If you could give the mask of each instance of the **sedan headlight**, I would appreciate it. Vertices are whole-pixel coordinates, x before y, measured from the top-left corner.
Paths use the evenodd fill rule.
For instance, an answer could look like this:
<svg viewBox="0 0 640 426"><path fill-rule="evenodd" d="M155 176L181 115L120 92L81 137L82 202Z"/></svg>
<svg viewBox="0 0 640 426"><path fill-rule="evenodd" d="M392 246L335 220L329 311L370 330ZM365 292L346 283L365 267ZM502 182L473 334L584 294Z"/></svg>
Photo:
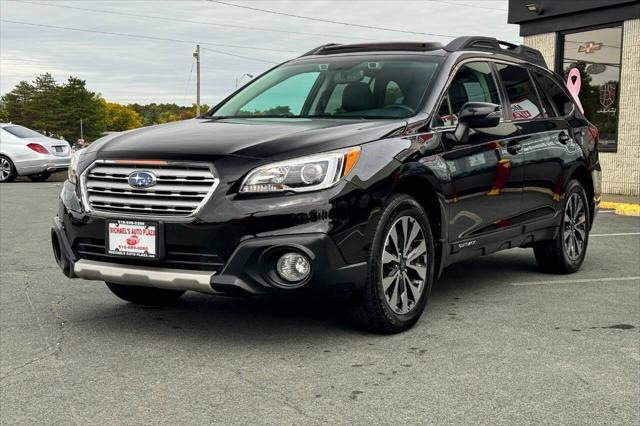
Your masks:
<svg viewBox="0 0 640 426"><path fill-rule="evenodd" d="M77 172L77 168L80 156L86 148L76 151L72 154L71 161L68 170L68 179L71 183L76 184L78 179Z"/></svg>
<svg viewBox="0 0 640 426"><path fill-rule="evenodd" d="M331 187L350 172L355 165L360 155L360 148L356 147L343 150L335 151L283 161L262 166L250 172L243 182L240 188L240 193L268 193L288 191L301 192L313 191Z"/></svg>

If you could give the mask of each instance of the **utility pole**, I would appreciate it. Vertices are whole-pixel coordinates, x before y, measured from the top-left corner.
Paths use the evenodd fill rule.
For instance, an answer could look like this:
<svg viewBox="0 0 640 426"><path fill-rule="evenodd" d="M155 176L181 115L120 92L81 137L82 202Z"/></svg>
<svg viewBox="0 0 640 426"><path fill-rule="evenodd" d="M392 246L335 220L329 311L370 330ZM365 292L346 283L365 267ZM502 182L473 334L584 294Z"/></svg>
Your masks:
<svg viewBox="0 0 640 426"><path fill-rule="evenodd" d="M196 51L193 55L196 59L196 73L197 75L196 80L197 78L196 86L197 90L196 105L196 116L200 116L200 48L199 43L196 47Z"/></svg>
<svg viewBox="0 0 640 426"><path fill-rule="evenodd" d="M84 139L83 132L83 122L81 117L80 119L80 139Z"/></svg>

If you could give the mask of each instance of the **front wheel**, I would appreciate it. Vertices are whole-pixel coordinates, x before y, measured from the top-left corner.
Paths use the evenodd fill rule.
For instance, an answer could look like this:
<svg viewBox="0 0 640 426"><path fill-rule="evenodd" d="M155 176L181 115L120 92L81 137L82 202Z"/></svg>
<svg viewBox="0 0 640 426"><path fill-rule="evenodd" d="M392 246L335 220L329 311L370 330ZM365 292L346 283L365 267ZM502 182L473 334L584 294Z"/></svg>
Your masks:
<svg viewBox="0 0 640 426"><path fill-rule="evenodd" d="M41 173L30 175L27 176L29 180L33 181L34 182L43 182L47 180L51 175L51 173L49 172L41 172Z"/></svg>
<svg viewBox="0 0 640 426"><path fill-rule="evenodd" d="M148 305L170 305L176 303L179 298L185 293L185 291L164 289L152 287L133 286L106 282L107 287L112 291L112 293L121 299L135 304Z"/></svg>
<svg viewBox="0 0 640 426"><path fill-rule="evenodd" d="M367 281L365 287L353 295L349 312L356 325L368 331L385 334L399 333L410 328L417 322L425 308L433 280L434 258L433 238L428 217L421 205L413 198L404 194L399 194L390 199L383 208L375 223L375 230L369 256Z"/></svg>
<svg viewBox="0 0 640 426"><path fill-rule="evenodd" d="M587 248L590 226L590 213L586 194L580 182L576 180L571 180L568 185L565 196L561 226L553 240L540 243L533 248L538 265L543 271L564 274L574 273L579 270L584 260Z"/></svg>

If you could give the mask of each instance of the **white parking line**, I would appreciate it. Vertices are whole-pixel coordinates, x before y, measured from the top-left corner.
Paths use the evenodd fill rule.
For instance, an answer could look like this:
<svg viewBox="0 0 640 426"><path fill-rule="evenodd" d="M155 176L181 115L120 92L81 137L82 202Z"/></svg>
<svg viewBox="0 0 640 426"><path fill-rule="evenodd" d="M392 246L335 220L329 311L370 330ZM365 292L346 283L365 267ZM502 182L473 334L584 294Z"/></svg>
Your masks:
<svg viewBox="0 0 640 426"><path fill-rule="evenodd" d="M524 282L515 283L511 283L511 285L516 286L531 286L535 285L558 284L572 284L577 283L600 282L623 281L627 281L640 280L640 276L633 276L631 277L618 277L600 278L582 279L566 280L546 281Z"/></svg>
<svg viewBox="0 0 640 426"><path fill-rule="evenodd" d="M591 234L588 236L593 237L604 237L621 236L625 236L640 235L640 232L630 232L628 233L618 233L598 234Z"/></svg>

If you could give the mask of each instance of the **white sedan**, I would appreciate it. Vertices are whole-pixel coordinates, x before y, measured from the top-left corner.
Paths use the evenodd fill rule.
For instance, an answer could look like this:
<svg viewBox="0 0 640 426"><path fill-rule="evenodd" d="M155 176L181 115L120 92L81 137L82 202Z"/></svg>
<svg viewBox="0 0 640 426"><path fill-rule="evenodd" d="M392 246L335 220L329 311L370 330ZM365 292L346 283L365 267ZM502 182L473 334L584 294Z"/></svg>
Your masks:
<svg viewBox="0 0 640 426"><path fill-rule="evenodd" d="M26 176L33 181L45 181L53 172L68 169L71 159L71 148L66 141L48 137L22 126L9 123L0 123L0 183L13 181L18 175Z"/></svg>

